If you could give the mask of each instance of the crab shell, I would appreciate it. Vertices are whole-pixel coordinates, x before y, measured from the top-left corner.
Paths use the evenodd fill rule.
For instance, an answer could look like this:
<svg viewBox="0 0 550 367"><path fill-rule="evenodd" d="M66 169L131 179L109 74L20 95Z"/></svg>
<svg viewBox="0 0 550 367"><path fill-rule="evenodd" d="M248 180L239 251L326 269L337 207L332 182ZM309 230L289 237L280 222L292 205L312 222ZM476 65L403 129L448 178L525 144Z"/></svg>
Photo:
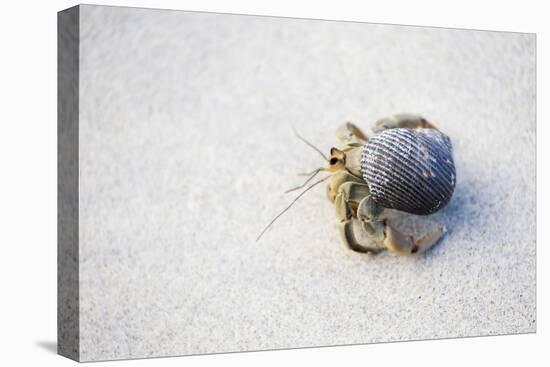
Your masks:
<svg viewBox="0 0 550 367"><path fill-rule="evenodd" d="M363 178L369 185L370 191L375 202L386 208L394 209L413 214L424 215L432 214L446 205L452 197L456 180L456 172L452 154L452 147L449 137L434 129L418 129L396 128L386 130L370 139L363 147L361 158L361 171Z"/></svg>

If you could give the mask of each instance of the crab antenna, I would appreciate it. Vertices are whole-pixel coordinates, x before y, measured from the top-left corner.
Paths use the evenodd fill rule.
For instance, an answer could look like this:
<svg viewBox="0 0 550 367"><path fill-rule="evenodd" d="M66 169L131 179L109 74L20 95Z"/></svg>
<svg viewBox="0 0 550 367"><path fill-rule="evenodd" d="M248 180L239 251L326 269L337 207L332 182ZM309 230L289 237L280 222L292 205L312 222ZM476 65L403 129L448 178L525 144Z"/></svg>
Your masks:
<svg viewBox="0 0 550 367"><path fill-rule="evenodd" d="M295 134L297 138L316 151L322 156L325 161L328 161L328 159L322 151L304 138L293 128Z"/></svg>
<svg viewBox="0 0 550 367"><path fill-rule="evenodd" d="M303 172L296 174L299 176L309 176L316 172L317 170L316 168L315 170L308 172Z"/></svg>
<svg viewBox="0 0 550 367"><path fill-rule="evenodd" d="M300 189L307 185L319 172L327 170L325 168L321 167L320 167L308 174L309 176L304 183L296 187L286 190L285 193L289 193Z"/></svg>
<svg viewBox="0 0 550 367"><path fill-rule="evenodd" d="M262 231L256 239L256 242L260 240L260 239L263 235L275 222L278 218L279 218L293 206L304 194L317 185L323 182L331 176L327 176L323 178L314 183L309 186L303 191L284 209L276 216L272 219L269 223Z"/></svg>

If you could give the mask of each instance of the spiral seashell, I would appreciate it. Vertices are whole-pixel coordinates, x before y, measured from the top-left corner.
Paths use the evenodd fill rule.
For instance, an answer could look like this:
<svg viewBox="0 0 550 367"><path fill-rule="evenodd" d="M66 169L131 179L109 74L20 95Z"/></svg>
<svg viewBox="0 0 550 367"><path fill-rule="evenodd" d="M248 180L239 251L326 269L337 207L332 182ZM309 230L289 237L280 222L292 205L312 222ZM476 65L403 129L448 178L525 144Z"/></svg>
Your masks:
<svg viewBox="0 0 550 367"><path fill-rule="evenodd" d="M426 215L436 212L448 203L453 193L456 181L456 172L452 155L452 146L449 138L437 130L426 128L413 129L403 128L396 128L383 131L372 138L364 145L361 158L361 170L363 178L369 185L370 191L375 202L386 208L394 209L413 214Z"/></svg>

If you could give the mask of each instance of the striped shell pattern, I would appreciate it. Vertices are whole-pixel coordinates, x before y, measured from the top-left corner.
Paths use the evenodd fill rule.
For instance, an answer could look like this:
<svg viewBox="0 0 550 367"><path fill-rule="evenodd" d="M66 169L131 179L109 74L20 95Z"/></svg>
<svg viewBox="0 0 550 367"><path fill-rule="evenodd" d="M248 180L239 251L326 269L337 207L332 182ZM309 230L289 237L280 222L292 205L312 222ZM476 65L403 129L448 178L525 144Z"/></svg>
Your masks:
<svg viewBox="0 0 550 367"><path fill-rule="evenodd" d="M436 212L448 203L453 193L456 179L456 173L452 153L452 147L449 137L434 129L417 129L397 128L383 131L372 138L364 145L361 160L361 169L364 180L369 184L370 191L375 202L386 208L394 209L414 214L425 215Z"/></svg>

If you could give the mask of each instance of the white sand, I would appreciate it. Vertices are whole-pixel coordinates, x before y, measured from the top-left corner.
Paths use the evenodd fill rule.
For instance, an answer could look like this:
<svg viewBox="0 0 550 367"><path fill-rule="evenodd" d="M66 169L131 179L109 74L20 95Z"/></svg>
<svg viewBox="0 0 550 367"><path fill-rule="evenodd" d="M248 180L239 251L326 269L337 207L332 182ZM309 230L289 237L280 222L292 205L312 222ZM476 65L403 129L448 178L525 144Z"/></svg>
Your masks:
<svg viewBox="0 0 550 367"><path fill-rule="evenodd" d="M82 360L128 358L530 332L535 332L535 35L319 21L85 6L81 7L80 162L80 342ZM417 257L401 257L388 253L376 257L354 253L340 245L334 214L321 186L310 192L256 244L255 238L266 223L294 197L281 193L303 180L296 173L314 169L323 163L319 155L293 137L292 126L327 152L334 142L334 128L349 119L367 130L376 119L397 112L420 112L453 139L458 182L451 204L435 216L401 220L400 225L418 234L436 223L444 223L450 230L445 239L430 253Z"/></svg>

